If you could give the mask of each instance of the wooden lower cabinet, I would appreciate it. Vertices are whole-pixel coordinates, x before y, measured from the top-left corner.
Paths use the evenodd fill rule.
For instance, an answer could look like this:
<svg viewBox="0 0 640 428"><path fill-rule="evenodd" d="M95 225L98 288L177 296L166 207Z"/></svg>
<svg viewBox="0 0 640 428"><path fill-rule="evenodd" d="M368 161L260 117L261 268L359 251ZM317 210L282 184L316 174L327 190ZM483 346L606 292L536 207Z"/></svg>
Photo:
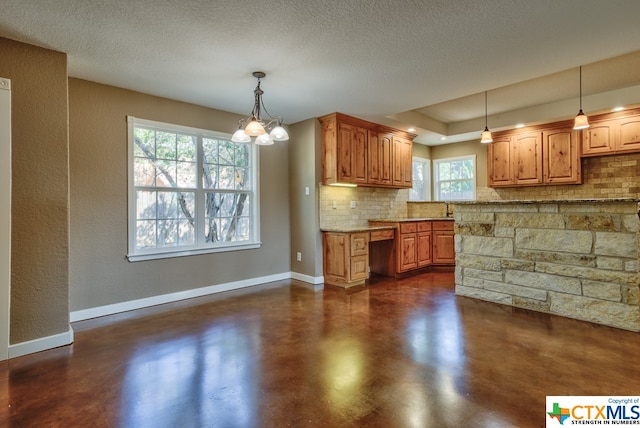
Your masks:
<svg viewBox="0 0 640 428"><path fill-rule="evenodd" d="M453 228L454 222L450 220L424 220L412 222L387 222L381 221L371 222L371 226L393 225L397 231L393 250L396 256L386 257L373 250L371 258L377 260L386 260L388 264L378 263L372 264L372 272L387 275L395 275L407 273L418 269L436 266L453 266L455 262L454 235Z"/></svg>
<svg viewBox="0 0 640 428"><path fill-rule="evenodd" d="M433 264L444 265L455 264L455 246L454 223L451 221L433 221L432 225L433 231Z"/></svg>
<svg viewBox="0 0 640 428"><path fill-rule="evenodd" d="M422 232L417 232L417 267L421 268L432 264L432 231L426 231Z"/></svg>
<svg viewBox="0 0 640 428"><path fill-rule="evenodd" d="M369 277L369 243L370 237L369 232L341 233L342 232L325 232L323 235L323 267L325 283L338 286L347 287L364 284L365 280Z"/></svg>

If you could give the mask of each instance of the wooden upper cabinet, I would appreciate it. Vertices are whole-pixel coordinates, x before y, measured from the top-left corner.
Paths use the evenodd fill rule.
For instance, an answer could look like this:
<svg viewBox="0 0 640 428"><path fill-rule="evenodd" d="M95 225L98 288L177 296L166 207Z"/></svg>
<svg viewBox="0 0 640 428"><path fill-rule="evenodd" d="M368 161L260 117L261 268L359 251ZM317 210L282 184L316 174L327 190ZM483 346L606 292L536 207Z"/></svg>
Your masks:
<svg viewBox="0 0 640 428"><path fill-rule="evenodd" d="M581 165L578 140L578 132L569 127L542 131L543 145L543 179L544 183L553 184L574 184L582 182Z"/></svg>
<svg viewBox="0 0 640 428"><path fill-rule="evenodd" d="M581 156L585 157L590 156L596 156L620 153L640 152L640 109L632 109L632 110L589 117L590 127L582 131L582 151Z"/></svg>
<svg viewBox="0 0 640 428"><path fill-rule="evenodd" d="M338 180L342 182L357 183L355 184L367 183L367 149L368 139L367 130L364 128L344 123L338 123L338 138L337 145L338 153L337 157L338 173Z"/></svg>
<svg viewBox="0 0 640 428"><path fill-rule="evenodd" d="M613 138L614 134L611 123L601 122L603 123L592 122L589 128L582 131L582 156L593 156L610 154L614 152L614 142Z"/></svg>
<svg viewBox="0 0 640 428"><path fill-rule="evenodd" d="M379 165L380 177L379 184L388 186L392 184L392 166L393 146L392 142L393 138L392 134L385 133L387 134L379 134L379 149L380 147L379 158L380 162Z"/></svg>
<svg viewBox="0 0 640 428"><path fill-rule="evenodd" d="M412 187L412 144L411 140L394 135L392 140L393 150L393 173L392 180L394 187L408 188Z"/></svg>
<svg viewBox="0 0 640 428"><path fill-rule="evenodd" d="M633 117L625 118L617 120L620 136L619 143L616 149L619 151L640 151L640 116L635 116Z"/></svg>
<svg viewBox="0 0 640 428"><path fill-rule="evenodd" d="M368 135L369 139L368 144L368 183L371 185L378 185L387 187L392 185L392 144L393 134L379 133L375 131L369 130Z"/></svg>
<svg viewBox="0 0 640 428"><path fill-rule="evenodd" d="M488 145L488 163L489 185L494 187L503 186L510 186L514 184L514 176L512 170L513 163L512 160L511 137L507 136L493 138L494 142Z"/></svg>
<svg viewBox="0 0 640 428"><path fill-rule="evenodd" d="M517 134L512 137L512 155L514 171L514 184L519 185L524 185L541 184L543 180L542 169L542 151L541 136L539 132L529 132L531 133Z"/></svg>
<svg viewBox="0 0 640 428"><path fill-rule="evenodd" d="M322 137L322 152L323 184L332 184L345 183L369 186L404 188L412 186L412 140L415 135L338 113L334 113L320 118Z"/></svg>
<svg viewBox="0 0 640 428"><path fill-rule="evenodd" d="M580 184L582 179L580 155L579 132L572 130L572 122L567 121L548 125L529 128L522 130L505 131L494 134L494 142L488 146L488 181L490 187L512 187L548 184Z"/></svg>
<svg viewBox="0 0 640 428"><path fill-rule="evenodd" d="M377 132L370 130L368 132L368 183L373 185L380 184L380 166L381 162L380 158L381 154L381 149L380 145L379 136Z"/></svg>

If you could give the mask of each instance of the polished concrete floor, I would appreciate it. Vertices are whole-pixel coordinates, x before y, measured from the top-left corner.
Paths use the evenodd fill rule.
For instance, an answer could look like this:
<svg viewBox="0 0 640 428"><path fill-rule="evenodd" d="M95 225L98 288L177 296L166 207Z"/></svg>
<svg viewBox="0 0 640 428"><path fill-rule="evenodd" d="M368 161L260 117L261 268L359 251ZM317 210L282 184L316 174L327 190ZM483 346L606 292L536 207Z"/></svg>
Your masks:
<svg viewBox="0 0 640 428"><path fill-rule="evenodd" d="M399 280L373 278L368 286L349 291L328 286L319 291L292 280L76 323L74 345L0 363L0 427L437 427L541 427L545 425L545 395L640 395L640 334L454 296L452 273L438 271Z"/></svg>

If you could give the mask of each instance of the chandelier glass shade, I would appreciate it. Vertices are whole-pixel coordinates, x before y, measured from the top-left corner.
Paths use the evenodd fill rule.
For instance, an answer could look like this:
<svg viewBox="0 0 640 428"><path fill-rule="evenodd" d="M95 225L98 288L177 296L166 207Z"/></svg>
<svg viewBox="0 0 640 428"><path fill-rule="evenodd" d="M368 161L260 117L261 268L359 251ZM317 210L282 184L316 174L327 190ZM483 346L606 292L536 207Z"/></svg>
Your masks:
<svg viewBox="0 0 640 428"><path fill-rule="evenodd" d="M245 119L241 119L237 129L232 136L231 141L241 143L248 143L253 140L256 145L270 145L277 141L287 141L289 138L287 131L282 126L282 118L279 116L271 116L266 109L263 103L262 98L263 92L260 86L261 79L267 75L263 72L255 71L252 75L258 79L258 84L254 91L254 105L250 115ZM263 119L261 115L263 109L268 118Z"/></svg>

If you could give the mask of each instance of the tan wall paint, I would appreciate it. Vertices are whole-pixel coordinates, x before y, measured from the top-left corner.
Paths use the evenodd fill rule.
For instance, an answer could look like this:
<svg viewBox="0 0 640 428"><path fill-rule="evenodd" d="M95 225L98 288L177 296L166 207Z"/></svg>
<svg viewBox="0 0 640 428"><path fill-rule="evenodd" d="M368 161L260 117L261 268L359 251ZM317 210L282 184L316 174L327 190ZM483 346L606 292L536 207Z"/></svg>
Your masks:
<svg viewBox="0 0 640 428"><path fill-rule="evenodd" d="M319 228L319 203L318 184L321 180L320 126L318 121L314 118L290 126L289 131L291 139L289 156L291 216L291 264L293 272L314 277L323 276L321 252L322 244ZM302 261L298 262L295 257L297 252L302 252ZM305 195L305 187L309 187L309 195Z"/></svg>
<svg viewBox="0 0 640 428"><path fill-rule="evenodd" d="M288 142L259 148L260 160L260 194L262 247L258 249L130 263L126 260L127 242L127 115L152 120L231 133L237 126L238 115L72 78L69 82L71 201L71 226L70 279L71 310L74 311L208 286L290 272L290 255Z"/></svg>
<svg viewBox="0 0 640 428"><path fill-rule="evenodd" d="M431 148L432 147L417 143L413 143L412 148L412 155L413 157L417 157L425 159L431 159Z"/></svg>
<svg viewBox="0 0 640 428"><path fill-rule="evenodd" d="M479 140L471 140L473 141L433 146L431 148L431 159L433 160L463 156L476 155L476 184L477 188L482 188L487 187L487 145L479 143Z"/></svg>
<svg viewBox="0 0 640 428"><path fill-rule="evenodd" d="M40 48L0 37L0 76L11 79L12 83L12 256L10 344L15 344L67 332L69 328L69 281L68 272L69 252L68 119L66 54Z"/></svg>

